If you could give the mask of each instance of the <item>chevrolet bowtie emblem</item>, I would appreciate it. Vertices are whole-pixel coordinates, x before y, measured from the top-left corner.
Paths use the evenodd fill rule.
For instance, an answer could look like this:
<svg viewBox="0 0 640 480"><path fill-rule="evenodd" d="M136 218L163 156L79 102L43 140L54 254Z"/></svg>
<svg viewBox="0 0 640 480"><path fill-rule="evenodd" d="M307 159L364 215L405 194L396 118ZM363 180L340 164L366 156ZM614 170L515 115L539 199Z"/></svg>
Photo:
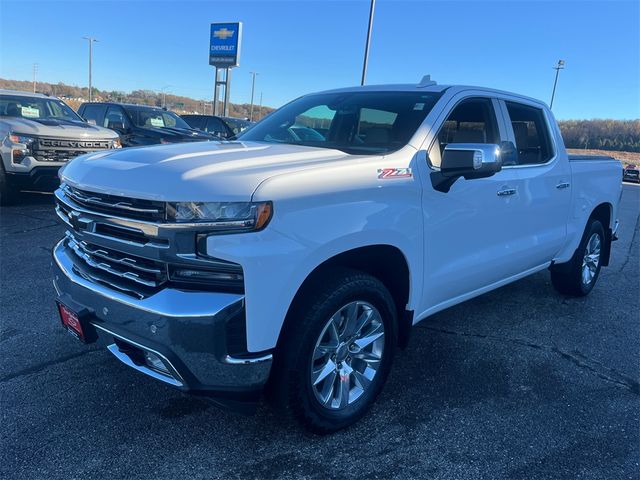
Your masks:
<svg viewBox="0 0 640 480"><path fill-rule="evenodd" d="M226 28L222 28L213 32L214 37L216 37L222 40L225 40L234 35L235 31L231 30L229 30Z"/></svg>

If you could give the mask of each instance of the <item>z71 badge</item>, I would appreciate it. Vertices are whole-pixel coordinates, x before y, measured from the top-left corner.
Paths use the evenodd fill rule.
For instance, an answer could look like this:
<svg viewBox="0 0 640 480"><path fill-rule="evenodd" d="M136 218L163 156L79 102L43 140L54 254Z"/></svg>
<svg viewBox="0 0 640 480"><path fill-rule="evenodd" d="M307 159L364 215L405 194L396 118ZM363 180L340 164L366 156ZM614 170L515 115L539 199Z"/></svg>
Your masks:
<svg viewBox="0 0 640 480"><path fill-rule="evenodd" d="M378 174L378 179L384 179L405 178L410 178L413 176L411 168L385 168L377 170Z"/></svg>

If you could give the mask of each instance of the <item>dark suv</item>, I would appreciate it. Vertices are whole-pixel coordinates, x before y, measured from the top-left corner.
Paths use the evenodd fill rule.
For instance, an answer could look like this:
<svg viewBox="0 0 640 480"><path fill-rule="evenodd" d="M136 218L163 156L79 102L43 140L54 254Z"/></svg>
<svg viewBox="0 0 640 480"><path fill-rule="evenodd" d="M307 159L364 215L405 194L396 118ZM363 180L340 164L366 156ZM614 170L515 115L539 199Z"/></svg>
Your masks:
<svg viewBox="0 0 640 480"><path fill-rule="evenodd" d="M77 112L88 122L114 130L119 133L123 146L135 146L170 143L213 140L217 137L191 127L181 118L177 114L158 107L113 103L83 103Z"/></svg>

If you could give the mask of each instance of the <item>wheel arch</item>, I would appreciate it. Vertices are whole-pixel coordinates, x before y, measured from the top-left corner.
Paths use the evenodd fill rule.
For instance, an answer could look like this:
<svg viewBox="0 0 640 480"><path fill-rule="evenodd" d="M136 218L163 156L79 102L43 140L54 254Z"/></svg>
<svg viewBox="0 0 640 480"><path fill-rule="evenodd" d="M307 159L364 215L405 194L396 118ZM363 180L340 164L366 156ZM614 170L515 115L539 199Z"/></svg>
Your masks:
<svg viewBox="0 0 640 480"><path fill-rule="evenodd" d="M389 291L396 305L398 324L399 346L403 348L407 345L413 321L413 311L407 310L411 294L411 273L408 260L399 247L387 244L377 244L358 247L339 253L323 261L312 270L298 288L289 306L278 340L278 347L286 336L287 328L292 319L291 312L295 310L297 306L304 302L317 286L321 285L329 272L342 268L354 269L371 275L381 281Z"/></svg>
<svg viewBox="0 0 640 480"><path fill-rule="evenodd" d="M613 207L611 203L607 202L603 202L594 208L587 221L585 228L585 230L592 220L599 220L605 230L605 236L601 259L602 266L608 266L610 258L612 237L611 220L613 213Z"/></svg>

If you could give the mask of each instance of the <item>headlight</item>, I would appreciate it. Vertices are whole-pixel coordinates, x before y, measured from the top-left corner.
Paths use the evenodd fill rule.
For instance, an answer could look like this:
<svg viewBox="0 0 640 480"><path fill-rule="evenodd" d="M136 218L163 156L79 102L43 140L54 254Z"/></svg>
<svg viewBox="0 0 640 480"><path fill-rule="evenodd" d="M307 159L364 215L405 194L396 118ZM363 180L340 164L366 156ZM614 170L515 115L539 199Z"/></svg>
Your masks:
<svg viewBox="0 0 640 480"><path fill-rule="evenodd" d="M10 133L7 137L10 143L11 151L11 159L12 163L17 164L21 163L24 159L32 154L32 145L36 138L16 133Z"/></svg>
<svg viewBox="0 0 640 480"><path fill-rule="evenodd" d="M114 149L118 148L122 148L122 144L120 138L119 138L112 140L112 144L111 148L115 148Z"/></svg>
<svg viewBox="0 0 640 480"><path fill-rule="evenodd" d="M261 230L268 224L272 216L272 202L177 202L167 204L168 219L177 222L185 222L200 223L213 233L235 233Z"/></svg>
<svg viewBox="0 0 640 480"><path fill-rule="evenodd" d="M27 147L31 145L35 140L33 137L23 135L16 133L10 133L9 135L9 139L12 143L26 145Z"/></svg>

